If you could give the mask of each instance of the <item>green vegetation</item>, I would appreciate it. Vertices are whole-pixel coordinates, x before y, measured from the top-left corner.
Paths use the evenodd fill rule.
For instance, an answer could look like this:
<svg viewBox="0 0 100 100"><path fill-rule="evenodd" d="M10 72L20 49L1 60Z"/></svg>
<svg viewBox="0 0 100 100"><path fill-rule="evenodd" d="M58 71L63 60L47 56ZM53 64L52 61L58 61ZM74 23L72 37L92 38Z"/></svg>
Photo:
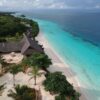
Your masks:
<svg viewBox="0 0 100 100"><path fill-rule="evenodd" d="M10 73L14 74L13 75L13 84L15 87L15 75L22 71L22 69L20 65L13 64L15 65L12 65L10 69Z"/></svg>
<svg viewBox="0 0 100 100"><path fill-rule="evenodd" d="M41 75L39 73L39 68L36 66L32 66L32 73L33 77L32 75L31 79L34 78L34 82L35 80L34 85L36 85L37 76Z"/></svg>
<svg viewBox="0 0 100 100"><path fill-rule="evenodd" d="M46 71L47 71L47 68L52 64L51 59L49 59L47 55L43 53L36 52L32 52L34 53L29 57L23 59L21 65L23 66L24 72L28 67L32 66L36 66L40 69L42 69Z"/></svg>
<svg viewBox="0 0 100 100"><path fill-rule="evenodd" d="M0 71L1 69L0 77L3 73L3 66L5 66L5 63L1 56L0 57Z"/></svg>
<svg viewBox="0 0 100 100"><path fill-rule="evenodd" d="M51 59L49 59L47 55L43 53L35 53L35 52L30 56L29 61L29 65L31 65L31 64L36 66L40 68L45 70L52 64Z"/></svg>
<svg viewBox="0 0 100 100"><path fill-rule="evenodd" d="M57 96L56 95L55 100L66 100L66 96L65 95L61 95L61 94Z"/></svg>
<svg viewBox="0 0 100 100"><path fill-rule="evenodd" d="M20 64L21 68L22 67L24 73L26 73L27 69L30 67L29 64L30 62L28 58L26 57L25 56Z"/></svg>
<svg viewBox="0 0 100 100"><path fill-rule="evenodd" d="M45 90L50 91L51 94L58 94L60 95L56 97L56 100L65 100L60 98L62 98L62 95L68 97L69 99L70 100L78 100L79 96L78 98L78 95L76 95L77 93L73 88L73 86L67 81L65 76L61 74L63 73L59 72L56 72L54 73L49 73L46 78L48 78L44 81L43 85L45 86ZM73 98L75 99L72 99Z"/></svg>
<svg viewBox="0 0 100 100"><path fill-rule="evenodd" d="M32 69L33 79L34 77L35 83L34 83L36 86L36 79L38 75L41 75L37 72L41 69L45 69L46 70L52 63L51 64L51 59L49 59L47 55L43 53L38 53L34 52L30 57L26 58L24 58L21 64L22 67L24 72L25 72L28 67L31 67Z"/></svg>
<svg viewBox="0 0 100 100"><path fill-rule="evenodd" d="M8 64L3 60L5 59L2 59L1 55L0 58L0 62L1 68L0 69L1 71L0 76L2 76L8 69L8 65L10 64Z"/></svg>
<svg viewBox="0 0 100 100"><path fill-rule="evenodd" d="M9 72L12 74L13 74L13 82L15 92L11 90L8 96L13 98L15 100L41 100L37 98L40 96L36 94L39 94L39 92L34 89L30 88L26 86L21 86L19 85L15 86L15 75L21 71L26 72L27 69L30 68L32 69L32 78L30 79L34 78L35 82L34 84L36 85L37 76L40 75L39 72L40 69L42 69L48 72L46 76L46 80L43 83L44 86L46 91L48 91L52 94L57 94L57 97L56 95L55 100L79 100L79 98L80 94L75 91L73 87L66 79L66 78L61 72L49 73L47 69L52 63L51 61L45 53L34 52L30 57L27 57L23 59L21 64L15 65L17 64L12 64L10 65L5 62L2 58L1 56L0 59L0 64L2 65L1 72ZM8 14L10 13L0 13L0 42L13 41L21 39L24 32L28 31L29 29L32 34L34 39L38 34L39 30L39 27L37 23L32 20L28 19L23 15L22 14L20 18L18 17L13 17L15 16ZM1 84L0 89L0 94L5 89L3 84L2 86Z"/></svg>
<svg viewBox="0 0 100 100"><path fill-rule="evenodd" d="M31 30L33 37L36 37L38 35L39 31L39 27L38 23L30 19L25 18L21 18L21 23L22 21L25 25L29 25L30 26L32 30Z"/></svg>
<svg viewBox="0 0 100 100"><path fill-rule="evenodd" d="M25 29L27 29L25 25L21 24L21 20L20 19L15 17L11 15L3 15L1 16L0 17L0 36L3 37L8 36L6 37L11 36L15 36L17 32L21 34L27 30Z"/></svg>
<svg viewBox="0 0 100 100"><path fill-rule="evenodd" d="M39 94L35 92L39 92L34 89L28 87L24 85L24 86L17 85L15 88L15 92L14 93L11 89L10 92L8 95L8 96L13 98L14 100L39 100L38 97ZM38 99L36 99L36 98L37 98Z"/></svg>
<svg viewBox="0 0 100 100"><path fill-rule="evenodd" d="M25 18L27 16L23 15L20 15L20 17Z"/></svg>
<svg viewBox="0 0 100 100"><path fill-rule="evenodd" d="M27 31L30 27L31 29L31 30L33 37L37 36L37 35L39 31L39 27L37 23L38 22L32 21L34 20L27 19L24 17L22 18L21 16L21 18L13 16L14 15L6 14L0 14L0 42L5 41L11 40L9 41L20 39L22 37L23 33Z"/></svg>

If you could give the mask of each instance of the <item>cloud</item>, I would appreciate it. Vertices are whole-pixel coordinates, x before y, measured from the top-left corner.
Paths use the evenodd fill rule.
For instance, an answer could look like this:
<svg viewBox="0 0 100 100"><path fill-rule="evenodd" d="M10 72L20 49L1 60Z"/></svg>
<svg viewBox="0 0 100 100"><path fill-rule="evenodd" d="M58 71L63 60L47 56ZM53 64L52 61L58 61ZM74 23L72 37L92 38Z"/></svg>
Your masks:
<svg viewBox="0 0 100 100"><path fill-rule="evenodd" d="M5 1L6 0L1 0L0 2L0 6L4 6L3 5Z"/></svg>
<svg viewBox="0 0 100 100"><path fill-rule="evenodd" d="M95 5L97 6L93 7L99 9L100 7L100 5Z"/></svg>
<svg viewBox="0 0 100 100"><path fill-rule="evenodd" d="M66 3L64 1L58 0L49 0L51 1L43 0L0 0L0 6L5 7L9 9L28 9L41 8L48 8L53 9L51 8L55 9L54 8L62 9L67 7Z"/></svg>
<svg viewBox="0 0 100 100"><path fill-rule="evenodd" d="M4 3L0 2L0 6L4 5L2 4Z"/></svg>
<svg viewBox="0 0 100 100"><path fill-rule="evenodd" d="M100 1L98 0L0 0L0 10L1 8L4 9L31 9L42 8L57 9L81 9L79 8L83 9L87 9L87 8L91 9L95 8L96 9L98 8L99 10L100 6Z"/></svg>

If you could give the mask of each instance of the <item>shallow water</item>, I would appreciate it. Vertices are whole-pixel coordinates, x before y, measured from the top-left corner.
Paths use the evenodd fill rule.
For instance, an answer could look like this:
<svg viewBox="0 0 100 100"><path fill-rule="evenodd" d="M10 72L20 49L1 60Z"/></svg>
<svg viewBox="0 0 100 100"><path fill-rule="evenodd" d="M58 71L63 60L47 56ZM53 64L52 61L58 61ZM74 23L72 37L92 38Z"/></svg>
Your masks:
<svg viewBox="0 0 100 100"><path fill-rule="evenodd" d="M87 100L100 100L100 48L93 45L88 42L81 39L77 37L73 36L69 33L64 31L60 26L52 22L48 21L41 20L37 20L40 26L41 30L44 34L49 43L51 44L56 51L64 60L71 68L76 74L80 83L84 86L84 89L83 89L86 93L92 97L93 98Z"/></svg>

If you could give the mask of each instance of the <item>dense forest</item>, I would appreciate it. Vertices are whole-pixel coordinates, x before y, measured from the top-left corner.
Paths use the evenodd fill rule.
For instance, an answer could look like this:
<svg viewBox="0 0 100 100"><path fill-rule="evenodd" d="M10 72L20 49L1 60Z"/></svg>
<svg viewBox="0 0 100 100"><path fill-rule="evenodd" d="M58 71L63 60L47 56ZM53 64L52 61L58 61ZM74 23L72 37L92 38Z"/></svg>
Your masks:
<svg viewBox="0 0 100 100"><path fill-rule="evenodd" d="M37 35L39 31L39 27L37 23L38 22L36 22L32 20L27 19L24 17L16 17L12 15L9 13L0 13L0 38L3 37L13 37L17 35L18 36L19 35L20 36L25 32L26 32L29 27L32 27L32 31L33 37L37 36Z"/></svg>

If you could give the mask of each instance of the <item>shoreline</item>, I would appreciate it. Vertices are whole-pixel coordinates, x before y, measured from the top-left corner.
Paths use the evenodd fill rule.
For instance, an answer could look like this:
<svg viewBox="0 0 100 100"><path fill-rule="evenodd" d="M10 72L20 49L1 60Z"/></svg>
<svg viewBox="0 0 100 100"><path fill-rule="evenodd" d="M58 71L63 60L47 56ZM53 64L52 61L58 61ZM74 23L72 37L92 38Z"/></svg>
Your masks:
<svg viewBox="0 0 100 100"><path fill-rule="evenodd" d="M63 57L62 59L58 53L56 53L56 52L50 44L46 39L44 35L43 36L43 32L40 32L36 38L36 39L39 43L41 46L42 44L45 52L49 57L52 61L52 65L47 69L51 72L60 71L61 72L65 75L67 79L70 83L71 84L72 84L76 91L77 90L80 94L81 92L81 95L80 100L87 100L84 94L84 92L83 94L80 88L82 87L77 78L77 76L74 72L70 67L69 65L64 62Z"/></svg>

